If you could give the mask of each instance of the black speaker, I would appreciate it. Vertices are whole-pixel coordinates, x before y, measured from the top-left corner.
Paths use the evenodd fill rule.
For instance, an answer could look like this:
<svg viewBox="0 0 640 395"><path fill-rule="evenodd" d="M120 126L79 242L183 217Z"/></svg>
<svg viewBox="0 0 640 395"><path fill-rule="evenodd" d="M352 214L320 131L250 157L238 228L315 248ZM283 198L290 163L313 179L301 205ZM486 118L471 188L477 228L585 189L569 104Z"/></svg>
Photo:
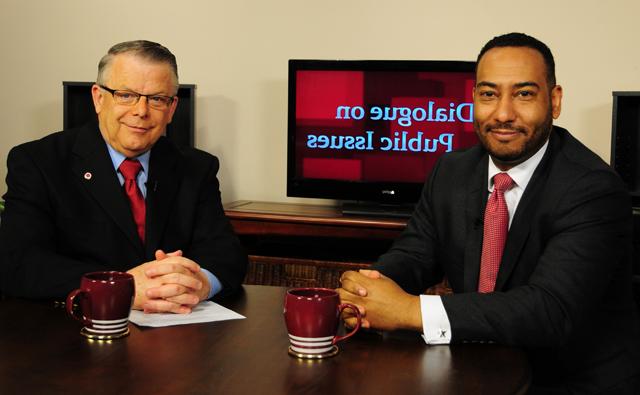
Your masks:
<svg viewBox="0 0 640 395"><path fill-rule="evenodd" d="M636 292L636 297L640 306L640 209L634 209L633 220L633 267L634 285L634 289Z"/></svg>
<svg viewBox="0 0 640 395"><path fill-rule="evenodd" d="M63 128L66 129L81 126L89 122L97 122L97 118L94 107L91 94L91 86L95 83L91 82L75 82L63 81ZM181 148L194 146L195 117L195 93L196 85L190 85L180 84L178 91L178 105L171 124L167 125L166 134L168 138Z"/></svg>
<svg viewBox="0 0 640 395"><path fill-rule="evenodd" d="M631 195L633 208L633 288L636 301L640 310L640 92L622 91L613 91L613 98L611 161L611 166L616 170L628 187Z"/></svg>
<svg viewBox="0 0 640 395"><path fill-rule="evenodd" d="M612 136L611 149L611 165L618 173L628 186L631 194L634 208L640 208L640 92L613 92Z"/></svg>

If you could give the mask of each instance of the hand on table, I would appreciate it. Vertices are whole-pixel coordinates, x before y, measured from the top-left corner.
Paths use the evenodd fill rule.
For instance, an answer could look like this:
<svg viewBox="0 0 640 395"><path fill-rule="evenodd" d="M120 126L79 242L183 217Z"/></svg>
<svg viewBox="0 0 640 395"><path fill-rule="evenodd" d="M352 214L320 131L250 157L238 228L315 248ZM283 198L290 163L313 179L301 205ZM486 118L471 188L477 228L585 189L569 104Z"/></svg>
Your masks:
<svg viewBox="0 0 640 395"><path fill-rule="evenodd" d="M374 270L360 270L359 272L347 271L341 276L341 287L337 290L343 303L352 303L358 307L362 316L362 327L371 328L386 330L407 329L422 331L422 322L419 296L415 296L407 293L403 290L391 279ZM348 310L344 310L343 317L347 326L352 327L356 324L355 314Z"/></svg>
<svg viewBox="0 0 640 395"><path fill-rule="evenodd" d="M156 260L145 263L127 271L134 276L135 280L136 293L133 306L134 309L142 310L146 313L159 312L190 313L192 308L202 300L206 299L210 290L210 285L206 276L202 273L198 264L187 258L183 257L180 250L170 253L166 253L159 249L155 254Z"/></svg>

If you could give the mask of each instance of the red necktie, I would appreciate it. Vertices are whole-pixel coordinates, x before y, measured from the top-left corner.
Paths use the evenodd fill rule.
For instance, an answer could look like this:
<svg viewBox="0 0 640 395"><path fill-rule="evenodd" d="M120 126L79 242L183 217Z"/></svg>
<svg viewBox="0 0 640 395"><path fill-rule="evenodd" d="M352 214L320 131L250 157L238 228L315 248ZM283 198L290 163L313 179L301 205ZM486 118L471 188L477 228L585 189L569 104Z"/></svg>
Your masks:
<svg viewBox="0 0 640 395"><path fill-rule="evenodd" d="M141 163L135 159L125 159L118 169L125 179L124 184L124 189L126 194L129 199L134 221L136 223L138 235L144 244L145 238L145 215L146 217L145 201L136 181L137 175L142 168Z"/></svg>
<svg viewBox="0 0 640 395"><path fill-rule="evenodd" d="M483 243L478 287L478 291L482 293L492 292L494 289L498 271L503 253L504 246L507 238L509 219L508 209L504 197L504 192L509 190L514 186L514 182L507 173L498 173L493 177L494 183L494 190L488 200L485 211L484 224Z"/></svg>

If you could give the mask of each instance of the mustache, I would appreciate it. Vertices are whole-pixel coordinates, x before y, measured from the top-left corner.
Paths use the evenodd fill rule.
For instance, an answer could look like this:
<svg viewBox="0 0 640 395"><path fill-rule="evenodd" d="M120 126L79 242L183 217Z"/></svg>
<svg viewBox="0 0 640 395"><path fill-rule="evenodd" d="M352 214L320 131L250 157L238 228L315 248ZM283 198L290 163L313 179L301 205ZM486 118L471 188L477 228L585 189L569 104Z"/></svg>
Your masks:
<svg viewBox="0 0 640 395"><path fill-rule="evenodd" d="M519 126L514 125L510 122L498 122L490 124L489 124L485 126L484 131L488 133L495 129L506 130L526 134L526 128Z"/></svg>

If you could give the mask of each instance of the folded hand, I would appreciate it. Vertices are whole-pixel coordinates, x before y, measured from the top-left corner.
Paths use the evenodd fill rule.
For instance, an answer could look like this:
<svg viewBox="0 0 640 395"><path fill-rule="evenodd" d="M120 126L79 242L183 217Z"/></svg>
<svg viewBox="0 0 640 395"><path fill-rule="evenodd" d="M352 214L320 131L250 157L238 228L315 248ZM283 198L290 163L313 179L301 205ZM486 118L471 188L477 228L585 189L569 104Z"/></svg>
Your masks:
<svg viewBox="0 0 640 395"><path fill-rule="evenodd" d="M363 318L362 324L364 328L368 327L385 330L405 329L422 330L422 323L419 297L407 293L389 278L374 270L362 270L358 272L348 271L341 276L341 287L337 290L343 303L352 303L358 307ZM355 326L355 316L349 310L345 310L343 314L347 326Z"/></svg>
<svg viewBox="0 0 640 395"><path fill-rule="evenodd" d="M210 288L210 284L197 263L183 256L180 250L168 254L159 249L155 255L156 259L138 266L128 271L135 277L136 294L133 308L149 312L160 312L189 313L196 304L207 298Z"/></svg>

